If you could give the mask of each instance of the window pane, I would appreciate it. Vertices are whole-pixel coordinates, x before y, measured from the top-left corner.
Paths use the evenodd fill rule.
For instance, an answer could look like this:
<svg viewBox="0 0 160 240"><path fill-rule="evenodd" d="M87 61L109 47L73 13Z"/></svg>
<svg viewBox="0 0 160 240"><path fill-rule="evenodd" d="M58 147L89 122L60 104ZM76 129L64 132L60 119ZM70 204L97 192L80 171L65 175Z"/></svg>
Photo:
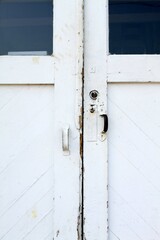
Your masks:
<svg viewBox="0 0 160 240"><path fill-rule="evenodd" d="M53 35L53 0L1 0L0 3L0 55L52 55Z"/></svg>
<svg viewBox="0 0 160 240"><path fill-rule="evenodd" d="M160 1L139 0L109 0L109 23L110 21L109 28L109 48L111 54L160 54Z"/></svg>

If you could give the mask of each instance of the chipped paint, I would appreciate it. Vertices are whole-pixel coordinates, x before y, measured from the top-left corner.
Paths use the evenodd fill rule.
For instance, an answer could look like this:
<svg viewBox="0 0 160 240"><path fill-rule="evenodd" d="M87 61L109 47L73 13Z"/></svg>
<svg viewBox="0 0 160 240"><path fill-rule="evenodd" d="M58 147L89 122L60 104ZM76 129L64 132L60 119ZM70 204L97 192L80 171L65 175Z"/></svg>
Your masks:
<svg viewBox="0 0 160 240"><path fill-rule="evenodd" d="M81 162L83 159L83 134L80 134L80 152Z"/></svg>
<svg viewBox="0 0 160 240"><path fill-rule="evenodd" d="M78 239L76 240L82 240L83 239L82 236L83 238L82 234L83 236L82 229L82 205L79 206L79 211L77 219L77 233Z"/></svg>
<svg viewBox="0 0 160 240"><path fill-rule="evenodd" d="M81 58L81 63L79 60L80 68L79 80L80 82L81 90L79 94L79 98L81 99L81 106L79 110L79 120L80 138L80 161L81 159L80 166L80 175L79 179L80 183L80 198L79 213L77 221L77 228L78 240L83 240L84 238L84 215L83 211L84 207L84 172L83 145L83 138L84 112L84 38L84 0L82 0L81 5L82 3L81 14L81 30L78 34L81 39L80 46L79 50Z"/></svg>
<svg viewBox="0 0 160 240"><path fill-rule="evenodd" d="M79 10L80 8L79 15L78 25L77 38L77 55L75 75L76 79L76 83L75 110L75 122L77 130L79 130L79 150L80 156L79 169L79 205L77 219L77 238L78 240L82 240L83 238L83 99L84 71L84 66L83 39L84 23L83 25L84 19L84 2L83 0L79 0L78 7Z"/></svg>

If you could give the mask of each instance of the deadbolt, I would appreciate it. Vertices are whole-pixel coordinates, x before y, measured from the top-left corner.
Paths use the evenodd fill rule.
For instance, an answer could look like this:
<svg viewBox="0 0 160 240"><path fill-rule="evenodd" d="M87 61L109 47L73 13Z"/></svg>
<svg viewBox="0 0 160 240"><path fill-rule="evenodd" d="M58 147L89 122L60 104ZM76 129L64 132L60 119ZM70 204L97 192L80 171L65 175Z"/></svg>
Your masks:
<svg viewBox="0 0 160 240"><path fill-rule="evenodd" d="M99 92L96 90L92 90L89 94L89 95L92 100L96 100L98 96Z"/></svg>

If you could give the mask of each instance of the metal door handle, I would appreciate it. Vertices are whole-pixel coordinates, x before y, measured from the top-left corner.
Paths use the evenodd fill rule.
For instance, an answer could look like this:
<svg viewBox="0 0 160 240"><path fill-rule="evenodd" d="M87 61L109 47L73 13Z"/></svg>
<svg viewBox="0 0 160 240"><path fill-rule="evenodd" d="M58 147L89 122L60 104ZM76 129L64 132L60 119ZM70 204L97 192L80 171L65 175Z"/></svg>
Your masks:
<svg viewBox="0 0 160 240"><path fill-rule="evenodd" d="M104 118L104 125L102 133L106 133L108 130L108 118L107 114L101 114L103 115L99 115Z"/></svg>
<svg viewBox="0 0 160 240"><path fill-rule="evenodd" d="M63 127L62 132L62 144L63 154L65 155L69 155L69 125L65 125L67 126Z"/></svg>

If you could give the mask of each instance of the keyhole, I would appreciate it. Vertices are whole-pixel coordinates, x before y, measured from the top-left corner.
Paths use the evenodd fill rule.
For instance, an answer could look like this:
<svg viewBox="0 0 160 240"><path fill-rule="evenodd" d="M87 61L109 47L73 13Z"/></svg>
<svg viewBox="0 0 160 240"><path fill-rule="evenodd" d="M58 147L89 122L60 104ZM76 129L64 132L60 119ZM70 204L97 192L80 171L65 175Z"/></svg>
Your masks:
<svg viewBox="0 0 160 240"><path fill-rule="evenodd" d="M92 90L89 95L91 96L89 97L93 100L96 100L98 96L98 94L99 94L97 90Z"/></svg>

